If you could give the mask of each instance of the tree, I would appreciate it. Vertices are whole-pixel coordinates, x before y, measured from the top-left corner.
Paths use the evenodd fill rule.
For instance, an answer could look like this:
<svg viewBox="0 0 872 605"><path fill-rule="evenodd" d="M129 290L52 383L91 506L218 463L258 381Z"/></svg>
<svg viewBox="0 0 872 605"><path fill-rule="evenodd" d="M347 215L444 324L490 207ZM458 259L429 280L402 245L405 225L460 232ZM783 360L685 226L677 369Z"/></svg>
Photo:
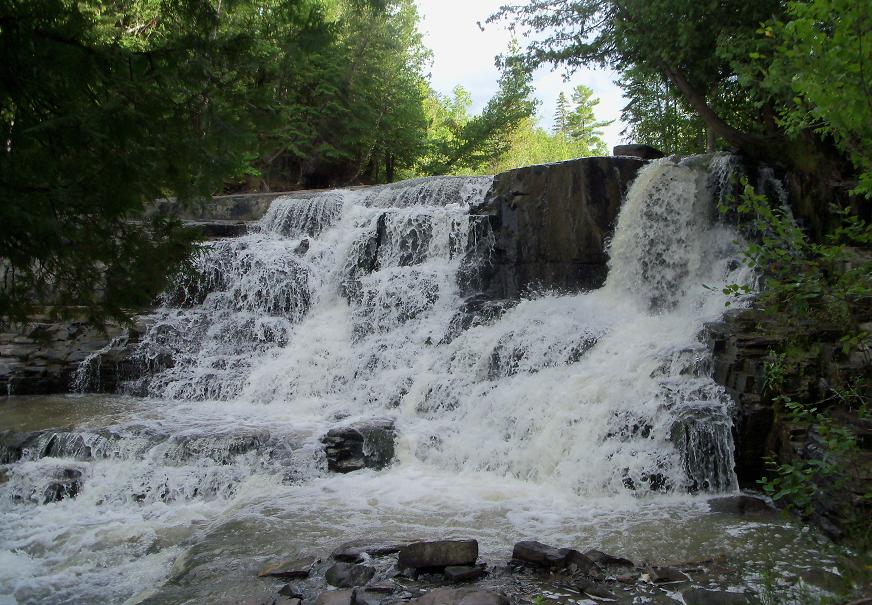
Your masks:
<svg viewBox="0 0 872 605"><path fill-rule="evenodd" d="M689 155L705 152L707 141L705 124L687 104L683 97L668 80L663 78L660 74L634 68L624 71L618 83L631 101L621 111L622 120L628 125L622 133L637 143L650 145L668 154Z"/></svg>
<svg viewBox="0 0 872 605"><path fill-rule="evenodd" d="M481 172L510 148L510 134L521 121L534 115L537 102L533 98L532 78L513 54L502 60L498 92L486 105L479 115L468 117L467 110L471 103L468 94L461 88L456 88L453 99L448 100L435 97L437 103L444 105L430 114L436 119L430 122L429 151L417 167L420 174L449 174L461 172Z"/></svg>
<svg viewBox="0 0 872 605"><path fill-rule="evenodd" d="M593 153L603 155L607 153L607 149L603 140L601 128L605 127L611 124L613 120L603 121L597 120L593 109L599 104L600 99L593 97L593 90L586 85L580 84L575 87L572 93L573 108L567 117L566 131L571 138L580 143Z"/></svg>
<svg viewBox="0 0 872 605"><path fill-rule="evenodd" d="M251 101L253 93L237 85L240 66L232 60L249 47L250 38L220 31L218 12L207 2L169 3L145 2L102 3L96 0L73 3L60 0L4 0L0 9L0 129L4 134L0 158L0 251L0 322L24 318L40 304L59 314L78 306L94 324L108 318L124 320L132 309L148 304L166 283L167 272L179 266L190 253L190 238L177 222L143 214L146 202L168 194L187 199L209 193L244 166L244 150L252 144L255 128L251 116L237 110Z"/></svg>
<svg viewBox="0 0 872 605"><path fill-rule="evenodd" d="M565 92L561 91L557 99L553 130L556 133L566 133L568 128L569 106L569 102L566 96Z"/></svg>
<svg viewBox="0 0 872 605"><path fill-rule="evenodd" d="M123 320L152 301L191 254L192 236L178 221L146 213L150 200L174 196L182 203L220 191L226 182L257 176L265 187L391 180L398 165L411 165L424 150L423 70L427 57L417 30L417 17L412 0L121 0L109 3L98 0L0 0L0 197L0 321L21 320L37 310L57 314L83 313L96 325L107 319Z"/></svg>
<svg viewBox="0 0 872 605"><path fill-rule="evenodd" d="M591 63L610 66L622 71L632 67L642 67L667 79L681 94L714 135L737 147L748 148L764 140L759 128L745 130L717 111L712 102L712 93L730 84L735 75L727 60L719 53L717 41L726 39L741 42L752 37L761 22L783 13L783 2L779 0L762 0L755 2L740 0L715 0L708 2L693 0L533 0L524 6L505 6L488 20L510 19L534 38L523 57L529 70L544 63L565 65L569 70ZM754 127L761 120L747 120Z"/></svg>

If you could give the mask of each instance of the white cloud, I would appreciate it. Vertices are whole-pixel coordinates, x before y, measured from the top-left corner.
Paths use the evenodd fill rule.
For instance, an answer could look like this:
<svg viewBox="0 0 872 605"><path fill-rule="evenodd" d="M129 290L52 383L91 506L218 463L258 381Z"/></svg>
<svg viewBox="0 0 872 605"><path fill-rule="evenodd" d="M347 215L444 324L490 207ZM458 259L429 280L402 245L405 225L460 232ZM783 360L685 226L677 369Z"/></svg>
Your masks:
<svg viewBox="0 0 872 605"><path fill-rule="evenodd" d="M499 72L494 63L494 58L507 49L511 37L508 31L496 24L485 24L486 18L504 4L506 0L417 0L422 22L420 27L426 44L433 52L434 58L431 74L431 84L438 92L447 93L458 83L471 93L474 111L478 111L496 91ZM624 126L619 120L620 110L626 103L620 88L613 83L617 76L610 70L584 68L574 73L568 82L564 82L561 73L542 68L535 72L533 81L540 104L539 121L545 127L551 126L558 96L561 90L569 93L574 86L581 83L588 85L601 100L597 112L597 118L617 120L603 132L609 148L620 142L620 132ZM485 28L483 32L477 22Z"/></svg>

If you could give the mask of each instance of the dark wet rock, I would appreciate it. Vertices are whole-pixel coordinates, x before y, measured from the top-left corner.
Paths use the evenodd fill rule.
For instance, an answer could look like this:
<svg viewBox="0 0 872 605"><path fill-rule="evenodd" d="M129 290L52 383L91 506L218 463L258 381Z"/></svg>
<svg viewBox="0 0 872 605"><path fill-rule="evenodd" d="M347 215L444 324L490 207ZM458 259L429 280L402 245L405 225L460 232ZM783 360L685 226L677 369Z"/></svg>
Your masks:
<svg viewBox="0 0 872 605"><path fill-rule="evenodd" d="M601 583L585 580L584 580L576 584L577 589L581 592L593 598L597 599L614 600L618 597L609 589L608 585Z"/></svg>
<svg viewBox="0 0 872 605"><path fill-rule="evenodd" d="M652 146L639 144L626 144L622 145L618 145L613 148L613 156L625 156L634 157L646 160L658 159L665 157L665 154Z"/></svg>
<svg viewBox="0 0 872 605"><path fill-rule="evenodd" d="M344 590L342 591L327 591L320 593L314 602L314 605L354 605L354 590Z"/></svg>
<svg viewBox="0 0 872 605"><path fill-rule="evenodd" d="M302 599L305 596L301 588L293 584L288 583L278 590L278 594L285 597Z"/></svg>
<svg viewBox="0 0 872 605"><path fill-rule="evenodd" d="M359 590L354 591L353 601L354 605L380 605L387 595L367 590Z"/></svg>
<svg viewBox="0 0 872 605"><path fill-rule="evenodd" d="M577 551L567 548L556 548L537 541L522 541L514 544L512 559L517 562L530 566L552 568L565 568L572 562L584 562L586 558Z"/></svg>
<svg viewBox="0 0 872 605"><path fill-rule="evenodd" d="M650 582L657 584L677 583L689 581L689 577L682 572L672 567L660 566L654 566L647 569Z"/></svg>
<svg viewBox="0 0 872 605"><path fill-rule="evenodd" d="M464 331L482 325L489 324L502 316L505 311L515 305L518 301L493 300L486 296L474 296L465 300L456 314L452 317L445 335L440 342L440 344L448 343Z"/></svg>
<svg viewBox="0 0 872 605"><path fill-rule="evenodd" d="M441 588L433 590L418 598L408 601L409 605L509 605L510 603L507 597L502 593L478 589L473 587L466 588Z"/></svg>
<svg viewBox="0 0 872 605"><path fill-rule="evenodd" d="M305 255L308 251L310 247L310 239L304 239L294 248L294 253L300 255Z"/></svg>
<svg viewBox="0 0 872 605"><path fill-rule="evenodd" d="M438 541L425 541L412 543L403 547L399 553L398 563L401 568L424 569L433 568L444 568L448 566L462 566L475 564L478 556L478 542L474 540L442 540Z"/></svg>
<svg viewBox="0 0 872 605"><path fill-rule="evenodd" d="M636 158L586 158L552 164L520 168L497 175L483 203L471 210L471 215L487 216L493 236L493 251L486 271L473 281L492 299L515 299L527 292L543 289L574 291L597 288L604 283L607 272L606 242L612 236L624 194L645 161Z"/></svg>
<svg viewBox="0 0 872 605"><path fill-rule="evenodd" d="M591 549L584 552L584 555L589 559L598 565L606 567L628 567L632 568L636 566L631 560L621 557L611 555L595 549Z"/></svg>
<svg viewBox="0 0 872 605"><path fill-rule="evenodd" d="M396 435L394 421L390 419L374 419L332 429L322 438L328 463L328 469L333 472L346 473L367 468L379 470L387 466L393 460Z"/></svg>
<svg viewBox="0 0 872 605"><path fill-rule="evenodd" d="M261 568L258 573L258 577L300 578L304 578L308 577L312 569L319 561L318 558L306 557L295 559L268 563Z"/></svg>
<svg viewBox="0 0 872 605"><path fill-rule="evenodd" d="M447 566L444 571L445 579L452 582L459 582L475 580L480 578L487 574L484 565L475 565L473 566Z"/></svg>
<svg viewBox="0 0 872 605"><path fill-rule="evenodd" d="M714 591L703 589L693 589L682 592L682 596L686 605L745 605L749 603L747 596L743 593L739 593L722 591Z"/></svg>
<svg viewBox="0 0 872 605"><path fill-rule="evenodd" d="M708 501L711 512L722 513L739 514L741 515L763 513L772 513L776 510L770 503L762 498L741 494L742 495L729 496L714 498Z"/></svg>
<svg viewBox="0 0 872 605"><path fill-rule="evenodd" d="M397 553L406 544L402 543L389 542L370 540L357 540L342 544L333 551L332 556L335 560L355 563L363 560L365 555L372 557L379 557Z"/></svg>
<svg viewBox="0 0 872 605"><path fill-rule="evenodd" d="M81 478L82 472L76 469L63 469L53 474L56 480L49 483L43 493L42 503L46 504L76 497L80 493L82 486Z"/></svg>
<svg viewBox="0 0 872 605"><path fill-rule="evenodd" d="M350 588L364 585L372 579L375 574L375 569L368 566L345 562L337 562L327 570L325 577L327 583L333 586L341 588Z"/></svg>
<svg viewBox="0 0 872 605"><path fill-rule="evenodd" d="M593 571L598 570L598 565L586 555L574 549L571 549L567 559L567 567L572 572L592 573Z"/></svg>
<svg viewBox="0 0 872 605"><path fill-rule="evenodd" d="M0 464L10 464L20 461L26 450L35 445L37 439L41 433L37 432L25 432L3 431L0 434Z"/></svg>

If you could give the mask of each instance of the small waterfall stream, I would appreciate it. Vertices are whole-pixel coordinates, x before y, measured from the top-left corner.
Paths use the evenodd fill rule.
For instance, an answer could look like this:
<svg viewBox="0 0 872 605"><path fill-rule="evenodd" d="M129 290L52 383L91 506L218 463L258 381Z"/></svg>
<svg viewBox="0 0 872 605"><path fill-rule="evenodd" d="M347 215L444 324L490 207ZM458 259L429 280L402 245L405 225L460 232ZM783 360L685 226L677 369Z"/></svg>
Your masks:
<svg viewBox="0 0 872 605"><path fill-rule="evenodd" d="M470 227L469 208L482 200L491 183L490 177L440 177L371 188L314 193L306 199L278 199L248 236L206 243L194 261L194 271L181 277L148 320L149 329L131 354L138 373L124 383L129 409L107 424L34 434L0 486L0 581L23 602L86 602L106 593L119 601L178 572L184 544L194 544L244 517L252 525L250 548L279 549L260 529L265 518L313 543L334 539L355 524L388 533L408 525L426 533L429 522L414 515L444 519L443 529L463 531L458 515L479 516L485 551L513 538L507 533L568 532L559 516L579 520L580 502L606 502L609 509L639 510L663 502L696 502L686 494L734 491L730 398L710 377L709 353L700 337L704 325L724 313L726 283L750 283L754 276L738 262L741 246L737 233L719 220L715 205L732 169L729 157L656 162L643 169L627 195L610 247L610 273L602 289L576 294L545 293L494 305L492 313L470 318L457 283L458 273L475 258L466 251L487 245L487 234ZM319 438L332 426L386 416L396 421L397 461L386 471L329 476ZM97 356L82 366L82 384L96 379ZM540 494L542 510L529 503Z"/></svg>

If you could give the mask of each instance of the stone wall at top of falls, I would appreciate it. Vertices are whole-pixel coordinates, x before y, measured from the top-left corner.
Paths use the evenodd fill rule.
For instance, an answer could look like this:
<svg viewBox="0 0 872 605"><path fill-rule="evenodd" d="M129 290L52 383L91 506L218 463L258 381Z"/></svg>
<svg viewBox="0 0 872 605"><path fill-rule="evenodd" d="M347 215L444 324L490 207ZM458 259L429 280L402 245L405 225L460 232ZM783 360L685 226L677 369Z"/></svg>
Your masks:
<svg viewBox="0 0 872 605"><path fill-rule="evenodd" d="M551 164L519 168L497 175L482 205L473 209L471 213L489 216L495 239L491 268L482 277L482 289L492 298L515 298L530 290L574 291L598 288L604 284L608 272L606 246L614 230L621 204L628 187L646 161L630 157L591 157Z"/></svg>

